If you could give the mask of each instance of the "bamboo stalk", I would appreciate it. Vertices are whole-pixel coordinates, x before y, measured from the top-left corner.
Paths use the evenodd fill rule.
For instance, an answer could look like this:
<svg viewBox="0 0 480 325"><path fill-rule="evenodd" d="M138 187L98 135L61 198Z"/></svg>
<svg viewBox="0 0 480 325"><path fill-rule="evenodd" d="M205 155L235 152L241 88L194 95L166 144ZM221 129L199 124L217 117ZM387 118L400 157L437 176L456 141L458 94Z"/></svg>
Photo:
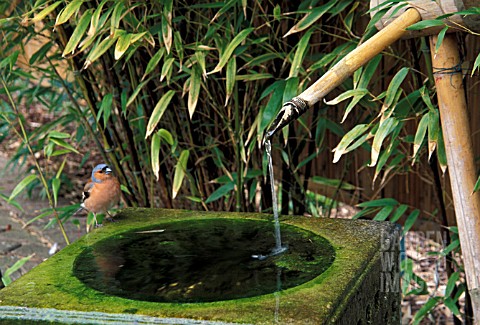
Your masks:
<svg viewBox="0 0 480 325"><path fill-rule="evenodd" d="M466 278L472 302L476 324L480 323L480 192L473 193L474 186L476 181L476 174L472 141L466 102L460 58L456 36L450 34L445 36L436 54L434 50L437 42L437 36L430 36L430 44L434 77L437 90L437 96L445 145L447 159L456 217L465 268Z"/></svg>
<svg viewBox="0 0 480 325"><path fill-rule="evenodd" d="M396 19L390 24L348 54L312 85L302 93L298 97L305 101L309 107L321 100L331 91L338 86L358 69L390 45L403 36L406 32L406 28L415 23L421 20L421 15L416 9L410 8L403 14Z"/></svg>
<svg viewBox="0 0 480 325"><path fill-rule="evenodd" d="M416 9L410 8L383 29L348 54L307 89L289 102L284 103L283 107L266 133L265 139L269 139L279 130L302 114L309 108L322 99L330 92L338 86L358 69L386 48L397 40L403 37L406 33L406 28L421 20L421 15Z"/></svg>

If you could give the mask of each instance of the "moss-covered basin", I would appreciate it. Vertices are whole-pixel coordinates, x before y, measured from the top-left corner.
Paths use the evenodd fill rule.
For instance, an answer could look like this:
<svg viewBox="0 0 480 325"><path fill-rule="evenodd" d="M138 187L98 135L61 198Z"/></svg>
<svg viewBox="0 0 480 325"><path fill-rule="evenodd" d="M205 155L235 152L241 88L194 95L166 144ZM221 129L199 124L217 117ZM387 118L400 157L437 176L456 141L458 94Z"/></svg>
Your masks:
<svg viewBox="0 0 480 325"><path fill-rule="evenodd" d="M352 324L367 322L388 324L399 322L398 262L398 228L389 223L290 216L281 218L282 229L285 233L285 243L291 243L290 251L296 250L297 242L308 241L319 245L326 242L326 248L310 249L308 253L300 252L300 256L307 256L309 263L300 270L295 270L296 262L284 257L275 260L286 271L302 271L311 268L313 273L301 279L294 272L288 279L285 271L281 282L292 284L275 291L275 283L270 284L266 291L233 293L227 288L228 295L212 298L207 289L203 294L206 302L194 302L196 298L174 298L169 302L170 293L166 296L126 294L123 287L141 286L137 278L132 280L133 285L126 285L126 278L121 279L122 289L108 290L113 282L105 281L107 288L84 279L79 275L79 271L92 256L91 251L103 251L110 258L121 258L121 264L132 255L129 248L128 234L137 233L153 234L162 232L167 224L176 224L187 229L186 225L224 229L222 225L237 222L247 229L256 224L269 226L272 215L245 213L225 213L156 209L125 209L115 217L118 222L110 223L93 231L44 262L0 292L0 320L29 319L71 321L70 315L76 318L93 319L90 323L102 324L102 320L123 319L125 323L133 322L162 323L189 323L202 321L207 323L292 324L325 324L329 323ZM179 251L169 240L152 247L152 251L165 249L166 254L171 250ZM122 254L107 254L117 239L123 241ZM233 232L226 237L234 241L237 233ZM208 275L217 268L206 268ZM266 231L265 237L270 238L273 232ZM119 270L115 269L110 272L115 277ZM206 283L204 275L197 283ZM298 240L293 238L296 231L300 234ZM238 286L248 286L246 281ZM249 247L252 243L246 242L244 246ZM51 314L61 315L52 319ZM200 246L196 241L193 246Z"/></svg>

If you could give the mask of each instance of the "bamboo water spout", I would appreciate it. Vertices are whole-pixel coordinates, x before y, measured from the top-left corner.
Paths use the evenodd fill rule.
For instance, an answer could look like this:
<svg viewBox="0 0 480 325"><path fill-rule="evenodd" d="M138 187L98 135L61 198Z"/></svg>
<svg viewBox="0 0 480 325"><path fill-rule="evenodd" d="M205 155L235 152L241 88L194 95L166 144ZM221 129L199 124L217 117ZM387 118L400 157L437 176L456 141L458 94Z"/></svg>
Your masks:
<svg viewBox="0 0 480 325"><path fill-rule="evenodd" d="M388 46L404 36L406 32L406 28L421 20L421 16L417 9L411 8L382 30L348 54L320 78L302 93L284 104L282 108L265 134L265 138L268 140L278 131L303 114L306 110L325 97L331 91L338 86L358 69L383 50Z"/></svg>
<svg viewBox="0 0 480 325"><path fill-rule="evenodd" d="M264 137L267 141L277 132L300 116L309 108L322 99L358 69L390 45L399 39L424 35L429 32L431 36L439 30L433 29L427 29L421 32L417 31L407 31L406 28L422 20L427 20L468 8L474 4L478 5L476 0L465 1L451 0L434 1L428 0L409 1L409 5L406 9L398 10L394 8L390 10L394 15L388 13L376 25L380 31L348 54L301 94L285 103L280 111L266 132ZM452 15L447 23L475 30L480 30L480 21L471 22L457 15ZM382 0L370 0L372 8L383 2Z"/></svg>

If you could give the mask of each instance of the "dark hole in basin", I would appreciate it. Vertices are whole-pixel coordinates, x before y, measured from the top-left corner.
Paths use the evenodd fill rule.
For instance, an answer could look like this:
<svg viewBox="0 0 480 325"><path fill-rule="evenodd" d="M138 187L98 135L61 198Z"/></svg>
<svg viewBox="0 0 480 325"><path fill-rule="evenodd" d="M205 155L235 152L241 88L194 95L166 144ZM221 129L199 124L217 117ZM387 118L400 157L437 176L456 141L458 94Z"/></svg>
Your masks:
<svg viewBox="0 0 480 325"><path fill-rule="evenodd" d="M159 224L154 227L137 229L107 238L85 249L76 259L74 265L74 275L88 286L104 293L130 299L158 302L208 302L249 297L271 293L299 285L315 278L327 269L334 260L335 253L333 248L326 239L311 232L292 226L282 224L282 238L288 249L285 253L261 261L251 257L256 254L268 254L275 245L273 225L269 222L240 219L206 219L170 222Z"/></svg>

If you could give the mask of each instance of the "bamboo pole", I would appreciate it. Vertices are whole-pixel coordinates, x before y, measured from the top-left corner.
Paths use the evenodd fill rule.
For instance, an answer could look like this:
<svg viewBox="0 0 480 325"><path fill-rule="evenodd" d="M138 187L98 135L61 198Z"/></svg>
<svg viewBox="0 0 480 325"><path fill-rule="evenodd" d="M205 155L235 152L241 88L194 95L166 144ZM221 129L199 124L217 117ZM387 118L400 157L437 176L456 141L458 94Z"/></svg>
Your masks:
<svg viewBox="0 0 480 325"><path fill-rule="evenodd" d="M347 78L353 74L358 69L390 45L403 36L406 32L406 28L415 23L421 21L421 15L416 9L410 8L403 14L396 19L390 24L348 54L313 84L297 97L306 102L310 107L325 97L331 91L338 86Z"/></svg>
<svg viewBox="0 0 480 325"><path fill-rule="evenodd" d="M445 36L436 54L434 52L437 41L437 36L430 36L430 42L433 70L437 92L437 96L443 133L455 211L463 257L467 282L472 302L476 324L480 324L480 192L473 193L476 177L473 148L468 116L459 51L455 35L450 34Z"/></svg>
<svg viewBox="0 0 480 325"><path fill-rule="evenodd" d="M309 108L322 99L331 91L338 86L358 69L387 47L406 34L406 28L421 20L421 15L416 9L410 8L384 28L344 57L313 84L302 93L288 102L284 104L282 108L265 135L265 140L269 139L279 130L302 114Z"/></svg>

